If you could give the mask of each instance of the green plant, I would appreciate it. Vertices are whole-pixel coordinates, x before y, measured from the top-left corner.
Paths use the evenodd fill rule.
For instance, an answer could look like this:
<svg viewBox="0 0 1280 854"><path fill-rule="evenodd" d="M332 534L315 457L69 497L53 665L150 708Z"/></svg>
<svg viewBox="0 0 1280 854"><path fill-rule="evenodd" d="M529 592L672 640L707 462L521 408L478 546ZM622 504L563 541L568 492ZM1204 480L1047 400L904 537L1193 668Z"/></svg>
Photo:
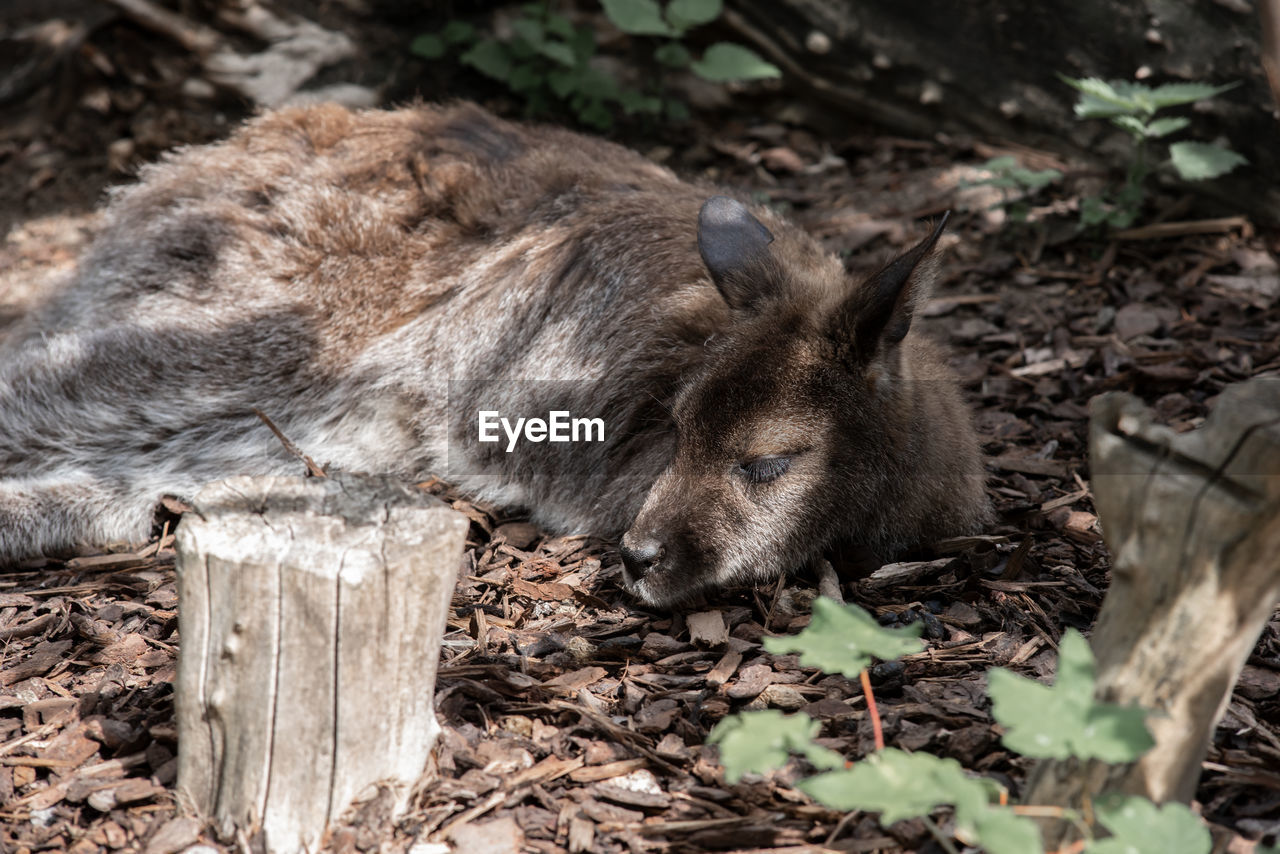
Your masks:
<svg viewBox="0 0 1280 854"><path fill-rule="evenodd" d="M1134 223L1145 197L1145 182L1158 165L1150 162L1149 143L1185 129L1191 122L1185 117L1156 115L1160 110L1206 100L1233 88L1236 84L1217 86L1201 83L1166 84L1155 88L1128 81L1105 81L1095 78L1076 79L1060 75L1062 80L1081 93L1073 111L1080 119L1107 119L1130 135L1134 148L1124 184L1107 196L1085 198L1081 204L1081 223L1088 226L1103 224L1123 228ZM1218 144L1180 140L1169 145L1169 164L1183 180L1203 180L1221 176L1248 162L1242 155Z"/></svg>
<svg viewBox="0 0 1280 854"><path fill-rule="evenodd" d="M919 816L946 851L956 851L950 839L929 817L939 806L953 807L954 837L967 845L979 845L992 854L1044 854L1039 830L1029 816L1053 816L1073 821L1085 837L1085 854L1207 854L1211 847L1209 832L1192 812L1180 804L1157 805L1138 797L1101 797L1078 809L1006 805L996 782L967 774L957 761L894 749L880 749L858 763L846 763L839 754L813 742L821 726L802 714L790 715L770 710L728 716L713 729L709 741L718 744L727 780L735 783L747 772L762 773L785 764L791 752L804 756L820 773L799 782L798 787L819 802L834 809L878 811L884 824ZM1092 758L1114 763L1133 761L1153 745L1142 710L1094 702L1094 659L1083 636L1070 629L1061 640L1058 672L1054 685L1046 686L999 668L988 672L994 719L1006 728L1004 746L1032 758ZM766 638L765 645L770 652L800 652L802 664L851 675L862 674L873 656L894 656L919 649L919 642L898 630L883 630L861 609L818 599L810 626L793 638ZM1096 839L1096 827L1085 821L1090 807L1096 824L1112 835Z"/></svg>
<svg viewBox="0 0 1280 854"><path fill-rule="evenodd" d="M584 124L604 130L612 126L618 109L628 115L664 116L677 121L688 117L686 104L667 95L660 73L648 74L642 89L625 86L616 77L593 62L597 54L596 36L590 26L574 24L568 17L552 10L550 1L521 5L500 34L483 34L466 21L452 21L439 32L419 35L410 46L412 52L427 59L440 59L457 50L461 62L502 83L522 99L530 116L545 113L556 103L565 106ZM780 71L744 46L724 42L713 44L696 60L682 41L691 29L718 19L723 10L722 0L672 0L664 8L653 0L600 0L609 22L628 35L658 39L651 56L656 69L677 70L687 69L709 81L726 82L779 76Z"/></svg>
<svg viewBox="0 0 1280 854"><path fill-rule="evenodd" d="M1005 155L989 159L977 168L989 174L986 178L963 182L961 186L989 186L999 189L1003 196L1002 201L993 207L1003 207L1011 220L1025 223L1030 213L1029 199L1047 186L1061 179L1063 174L1057 169L1031 170L1021 165L1013 155Z"/></svg>

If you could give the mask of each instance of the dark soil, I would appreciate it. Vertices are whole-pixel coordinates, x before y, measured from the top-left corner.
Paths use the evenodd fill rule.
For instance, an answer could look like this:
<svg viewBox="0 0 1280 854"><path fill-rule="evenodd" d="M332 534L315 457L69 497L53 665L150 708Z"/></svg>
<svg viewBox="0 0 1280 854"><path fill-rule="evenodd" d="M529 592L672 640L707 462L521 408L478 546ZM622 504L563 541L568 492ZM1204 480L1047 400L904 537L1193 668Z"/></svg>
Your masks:
<svg viewBox="0 0 1280 854"><path fill-rule="evenodd" d="M1244 219L1165 238L1110 240L1071 233L1073 196L1045 197L1036 224L1004 221L993 191L961 187L1000 146L995 140L896 140L849 122L846 130L796 98L756 93L676 128L618 130L618 138L683 172L745 187L791 214L862 271L926 233L920 219L952 208L939 287L921 323L951 347L977 412L1000 522L986 535L904 557L921 563L896 584L874 576L846 584L845 595L889 623L922 622L928 650L871 671L889 745L951 757L1019 793L1028 763L1003 749L985 697L985 671L996 665L1051 679L1057 642L1066 627L1089 630L1108 584L1109 561L1092 504L1086 455L1089 399L1103 391L1130 391L1180 431L1199 426L1226 384L1280 373L1278 235L1256 233ZM408 815L392 823L376 798L334 829L328 850L396 850L442 840L475 851L937 850L923 825L912 820L881 829L874 816L825 810L788 785L808 771L799 761L769 778L728 786L706 734L725 715L745 709L802 710L823 721L823 743L855 759L874 749L865 700L858 684L762 651L761 638L805 627L817 582L800 574L766 589L730 591L676 615L640 610L619 588L619 559L609 543L546 535L515 518L459 500L436 485L473 522L436 688L443 732L428 776ZM170 517L151 542L0 574L0 851L122 850L169 854L201 841L221 851L224 844L176 804L172 683L179 640ZM192 94L184 83L197 67L181 46L103 8L80 47L56 59L0 128L0 324L39 301L91 236L102 191L166 148L221 137L249 111L226 93ZM1249 851L1249 840L1277 841L1280 821L1280 622L1275 617L1259 640L1207 756L1195 806L1212 823L1219 850ZM478 95L503 110L484 88L461 89L462 76L401 59L415 26L355 13L351 5L327 7L319 18L354 35L388 97ZM1191 199L1157 198L1141 222L1195 219ZM78 4L49 3L24 9L31 24ZM1053 162L1048 155L1018 150L1035 168ZM189 15L208 14L202 3L185 3Z"/></svg>

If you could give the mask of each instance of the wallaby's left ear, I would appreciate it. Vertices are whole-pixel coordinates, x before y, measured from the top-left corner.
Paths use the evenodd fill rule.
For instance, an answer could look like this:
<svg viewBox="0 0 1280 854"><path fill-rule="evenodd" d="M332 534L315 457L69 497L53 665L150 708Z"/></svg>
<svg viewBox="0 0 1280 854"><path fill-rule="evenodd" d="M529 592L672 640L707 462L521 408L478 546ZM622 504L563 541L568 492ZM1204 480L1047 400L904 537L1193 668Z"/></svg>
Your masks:
<svg viewBox="0 0 1280 854"><path fill-rule="evenodd" d="M903 340L909 330L914 311L930 294L935 271L929 259L951 213L947 210L928 237L896 258L867 280L844 301L834 320L833 335L844 350L863 365L877 354L884 352Z"/></svg>
<svg viewBox="0 0 1280 854"><path fill-rule="evenodd" d="M700 254L715 284L728 304L735 309L752 307L764 295L762 286L766 285L750 275L755 265L770 258L768 246L775 238L762 223L740 202L725 196L711 196L701 207L698 218L697 241Z"/></svg>

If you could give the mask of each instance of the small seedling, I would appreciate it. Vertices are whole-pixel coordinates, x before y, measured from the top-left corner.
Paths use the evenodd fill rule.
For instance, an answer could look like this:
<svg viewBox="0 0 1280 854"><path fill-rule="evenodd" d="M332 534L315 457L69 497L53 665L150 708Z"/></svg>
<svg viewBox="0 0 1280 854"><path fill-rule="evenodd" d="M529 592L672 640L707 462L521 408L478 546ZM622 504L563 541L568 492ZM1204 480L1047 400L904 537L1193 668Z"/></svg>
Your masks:
<svg viewBox="0 0 1280 854"><path fill-rule="evenodd" d="M862 761L849 764L832 751L813 742L821 726L803 714L785 715L773 709L728 716L713 729L708 741L718 744L728 782L737 782L745 773L765 773L784 764L792 753L804 756L820 773L799 782L799 788L820 803L837 810L879 811L883 825L918 816L948 852L956 848L929 815L940 806L953 807L955 839L995 854L1044 854L1039 829L1029 816L1056 816L1073 822L1085 834L1084 854L1209 854L1211 837L1199 818L1182 804L1157 805L1138 797L1102 798L1093 804L1094 819L1112 836L1097 840L1081 809L1005 805L1000 787L993 780L969 775L956 760L889 748L877 751ZM1115 763L1133 762L1153 745L1142 711L1094 701L1095 663L1084 637L1069 629L1061 640L1057 678L1051 687L998 668L988 672L994 719L1007 730L1002 740L1007 748L1033 758L1092 758ZM863 610L818 599L810 625L795 637L765 639L769 652L800 652L802 664L851 676L862 672L873 656L894 656L918 651L920 642L896 630L883 629Z"/></svg>
<svg viewBox="0 0 1280 854"><path fill-rule="evenodd" d="M1087 226L1103 224L1121 228L1131 225L1139 213L1146 194L1145 183L1150 174L1163 163L1151 164L1149 146L1151 141L1163 139L1188 127L1190 120L1179 116L1156 116L1160 110L1207 100L1233 88L1236 84L1217 86L1201 83L1178 83L1152 87L1128 81L1105 81L1095 78L1076 79L1062 76L1062 80L1081 93L1073 111L1079 119L1105 119L1127 132L1133 143L1133 152L1124 184L1108 195L1083 199L1081 205L1081 223ZM1217 144L1192 141L1170 143L1168 163L1181 178L1188 181L1211 179L1227 173L1248 162L1242 155Z"/></svg>

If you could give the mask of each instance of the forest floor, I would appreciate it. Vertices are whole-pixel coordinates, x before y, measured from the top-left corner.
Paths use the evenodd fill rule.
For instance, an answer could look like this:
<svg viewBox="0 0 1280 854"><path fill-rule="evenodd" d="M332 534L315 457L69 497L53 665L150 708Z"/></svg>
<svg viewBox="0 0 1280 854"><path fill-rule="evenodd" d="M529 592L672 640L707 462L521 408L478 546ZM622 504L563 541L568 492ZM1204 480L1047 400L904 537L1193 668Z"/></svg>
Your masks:
<svg viewBox="0 0 1280 854"><path fill-rule="evenodd" d="M1073 166L992 140L893 138L862 128L835 129L821 108L767 95L738 98L681 126L617 137L678 171L745 189L788 213L862 273L925 234L927 218L955 210L941 245L941 279L921 322L927 332L948 344L977 414L998 521L984 536L947 543L845 586L844 595L890 624L922 623L927 650L871 671L888 745L950 757L1019 793L1029 764L1003 748L984 689L988 667L1052 680L1058 640L1067 626L1089 631L1109 582L1109 561L1093 508L1086 455L1089 399L1108 390L1132 392L1178 431L1199 426L1226 384L1280 373L1280 238L1243 220L1110 239L1074 233L1071 195L1048 196L1030 226L1008 221L988 187L967 187L989 156L1014 152L1036 168ZM391 821L382 798L371 799L337 825L325 850L437 851L438 841L471 851L938 851L922 821L881 827L873 814L845 815L817 805L791 785L808 771L799 759L777 774L729 785L706 736L717 721L744 708L804 711L822 722L822 743L854 759L873 750L871 722L858 684L763 651L761 638L805 627L817 582L800 574L765 588L733 590L675 614L645 611L621 590L618 554L607 542L547 535L515 517L466 502L435 485L472 523L439 671L436 702L444 728L429 773L407 816ZM198 842L230 850L177 803L172 682L180 641L170 518L150 543L32 564L0 574L0 851L181 851ZM94 235L103 191L166 148L223 137L248 112L240 102L210 96L182 47L123 18L107 17L50 70L0 132L0 326L46 297ZM1280 622L1277 616L1261 636L1212 741L1194 806L1213 826L1218 851L1245 852L1280 835ZM1195 200L1160 196L1140 224L1196 219ZM369 21L355 23L364 50L403 51L403 34ZM392 65L392 99L414 90L415 65ZM425 72L415 85L427 99L446 91Z"/></svg>

